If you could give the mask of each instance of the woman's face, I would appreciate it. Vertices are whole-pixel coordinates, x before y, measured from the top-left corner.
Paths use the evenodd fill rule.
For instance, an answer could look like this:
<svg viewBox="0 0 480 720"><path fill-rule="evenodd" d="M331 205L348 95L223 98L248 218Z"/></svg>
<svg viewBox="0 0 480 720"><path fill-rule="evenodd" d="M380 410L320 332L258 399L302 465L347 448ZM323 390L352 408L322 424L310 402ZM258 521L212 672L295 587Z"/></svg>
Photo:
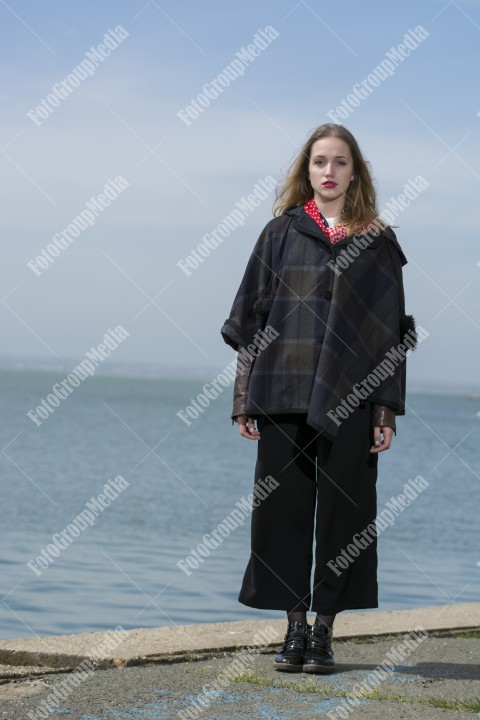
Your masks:
<svg viewBox="0 0 480 720"><path fill-rule="evenodd" d="M312 147L308 169L310 182L314 190L314 198L322 204L343 199L353 177L353 161L348 143L337 137L325 137L315 141Z"/></svg>

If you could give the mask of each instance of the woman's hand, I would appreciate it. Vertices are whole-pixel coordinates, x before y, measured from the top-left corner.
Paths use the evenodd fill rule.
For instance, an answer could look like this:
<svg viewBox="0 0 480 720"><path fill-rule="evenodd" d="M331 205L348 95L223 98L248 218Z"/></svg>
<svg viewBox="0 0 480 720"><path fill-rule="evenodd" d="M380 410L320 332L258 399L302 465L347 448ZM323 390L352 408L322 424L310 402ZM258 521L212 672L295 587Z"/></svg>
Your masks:
<svg viewBox="0 0 480 720"><path fill-rule="evenodd" d="M373 428L374 444L369 451L372 453L377 453L381 452L390 448L392 440L394 434L394 430L387 426L376 426ZM383 434L383 440L382 437L382 432Z"/></svg>
<svg viewBox="0 0 480 720"><path fill-rule="evenodd" d="M239 426L239 431L242 436L252 440L260 440L260 433L255 427L255 421L251 418L249 418L245 415L240 415L235 418Z"/></svg>

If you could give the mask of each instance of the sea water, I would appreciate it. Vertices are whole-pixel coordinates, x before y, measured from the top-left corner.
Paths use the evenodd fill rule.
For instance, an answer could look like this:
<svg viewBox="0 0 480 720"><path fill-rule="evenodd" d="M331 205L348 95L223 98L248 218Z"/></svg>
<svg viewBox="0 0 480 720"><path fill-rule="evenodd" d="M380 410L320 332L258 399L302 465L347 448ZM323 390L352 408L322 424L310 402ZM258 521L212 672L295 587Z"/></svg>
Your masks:
<svg viewBox="0 0 480 720"><path fill-rule="evenodd" d="M232 389L228 388L187 425L178 415L200 393L205 380L137 377L97 376L87 379L38 423L28 415L64 376L60 373L2 369L0 373L1 493L2 514L0 635L4 638L104 630L120 626L131 628L283 616L283 612L251 609L238 603L237 597L249 553L249 514L224 536L218 546L205 553L203 537L217 528L252 490L257 443L241 438L230 420ZM478 511L480 488L480 403L465 396L409 393L407 415L397 419L397 435L390 450L379 455L378 511L402 491L408 480L421 475L429 484L378 536L380 609L401 609L478 601L480 584ZM120 476L124 489L105 498L104 486ZM92 498L100 498L94 508L78 522ZM194 550L197 559L184 564Z"/></svg>

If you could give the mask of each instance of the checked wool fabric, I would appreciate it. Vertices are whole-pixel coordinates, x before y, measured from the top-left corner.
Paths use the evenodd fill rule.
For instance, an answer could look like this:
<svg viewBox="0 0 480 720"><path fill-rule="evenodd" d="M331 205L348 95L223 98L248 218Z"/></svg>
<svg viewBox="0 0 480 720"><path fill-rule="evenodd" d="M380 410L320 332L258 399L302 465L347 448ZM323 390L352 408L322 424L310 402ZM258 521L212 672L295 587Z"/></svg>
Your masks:
<svg viewBox="0 0 480 720"><path fill-rule="evenodd" d="M224 341L236 350L249 344L258 330L266 325L272 326L279 334L254 360L249 382L246 411L251 418L264 414L307 413L307 423L331 440L335 439L339 427L331 415L342 400L384 360L389 351L400 343L400 318L405 314L402 271L407 261L392 229L381 231L379 235L349 236L333 244L301 205L269 221L261 233L253 249L228 317L221 329ZM405 415L406 362L402 361L367 397L367 401L393 408L397 415ZM272 305L266 318L253 310L254 303L268 284L289 219ZM358 237L363 240L364 250L355 242Z"/></svg>

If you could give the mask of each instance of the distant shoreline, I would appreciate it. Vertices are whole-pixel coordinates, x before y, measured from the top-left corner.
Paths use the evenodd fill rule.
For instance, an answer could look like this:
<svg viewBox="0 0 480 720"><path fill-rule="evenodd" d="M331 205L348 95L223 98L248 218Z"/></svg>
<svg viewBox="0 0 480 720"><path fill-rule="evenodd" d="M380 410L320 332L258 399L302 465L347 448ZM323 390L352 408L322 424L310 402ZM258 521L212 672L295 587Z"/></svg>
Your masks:
<svg viewBox="0 0 480 720"><path fill-rule="evenodd" d="M166 364L120 363L107 361L95 372L95 377L135 379L193 381L207 381L217 373L221 367L213 367L183 366ZM55 361L47 359L0 356L0 372L34 372L55 374L68 372L78 362L78 358L60 358ZM474 400L480 400L480 388L477 382L457 385L443 381L429 383L416 380L409 380L407 386L407 393L412 394L424 394L461 396L470 398Z"/></svg>

